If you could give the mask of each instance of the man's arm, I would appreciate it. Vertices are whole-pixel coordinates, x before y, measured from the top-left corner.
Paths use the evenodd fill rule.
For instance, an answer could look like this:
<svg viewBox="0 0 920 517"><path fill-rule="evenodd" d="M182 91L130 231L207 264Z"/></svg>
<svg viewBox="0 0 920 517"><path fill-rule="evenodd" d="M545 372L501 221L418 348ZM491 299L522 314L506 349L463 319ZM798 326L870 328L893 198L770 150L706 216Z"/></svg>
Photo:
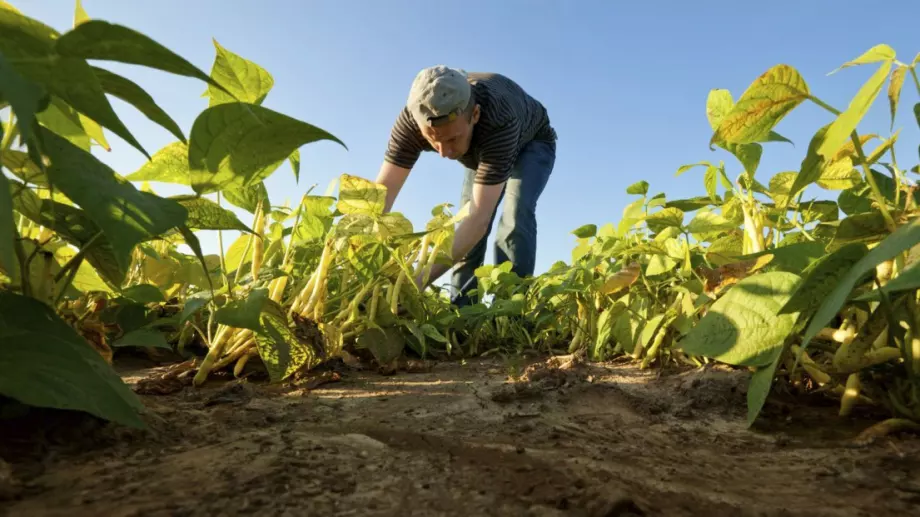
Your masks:
<svg viewBox="0 0 920 517"><path fill-rule="evenodd" d="M390 212L395 201L411 170L393 164L388 161L384 161L380 169L375 182L382 185L387 188L386 200L385 202L384 213Z"/></svg>
<svg viewBox="0 0 920 517"><path fill-rule="evenodd" d="M474 184L470 201L469 215L461 221L455 232L451 254L451 262L455 263L463 259L476 244L487 232L491 216L497 205L504 187L504 183L492 185ZM419 288L423 289L435 281L453 266L435 263L432 267L427 283L422 276L424 271L415 280Z"/></svg>

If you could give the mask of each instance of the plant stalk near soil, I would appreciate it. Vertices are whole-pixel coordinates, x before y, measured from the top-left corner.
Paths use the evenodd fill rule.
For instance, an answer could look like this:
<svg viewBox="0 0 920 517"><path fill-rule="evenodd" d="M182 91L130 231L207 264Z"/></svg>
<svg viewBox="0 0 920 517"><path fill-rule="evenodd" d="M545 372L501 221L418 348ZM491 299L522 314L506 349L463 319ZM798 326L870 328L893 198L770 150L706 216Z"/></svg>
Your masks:
<svg viewBox="0 0 920 517"><path fill-rule="evenodd" d="M916 78L917 59L908 65L897 60L893 48L880 44L845 65L878 67L843 111L820 100L795 68L780 64L765 71L735 100L727 89L711 89L706 103L712 146L730 154L734 166L706 161L680 166L678 175L700 166L706 195L672 201L642 180L626 188L633 197L617 224L587 224L573 231L578 241L569 262L559 262L537 277L521 278L506 263L479 268L479 303L457 310L438 289L419 291L412 279L449 260L454 228L465 212L446 204L435 206L425 227L417 229L400 213L383 213L386 189L358 176L341 175L336 196L304 194L296 206L273 204L263 181L287 163L300 181L300 146L324 140L346 145L327 131L263 106L275 82L267 70L216 43L210 74L133 29L88 17L78 2L74 27L62 34L0 1L0 166L0 393L29 405L80 410L120 424L143 427L142 404L111 368L112 357L121 348L167 349L198 362L193 384L200 387L220 371L240 378L261 367L275 383L348 353L362 355L387 371L405 354L434 357L533 351L582 353L595 362L626 355L644 368L719 362L751 370L747 421L755 421L772 389L819 393L838 399L841 417L860 407L880 407L891 416L877 426L880 433L909 428L920 422L920 338L917 189L894 159L897 136L860 135L856 128L886 83L893 128L905 75ZM131 63L203 81L208 102L186 134L140 85L89 61ZM776 172L763 183L756 178L765 143L792 143L773 128L806 101L825 108L832 117L811 139L799 170ZM150 155L115 113L107 96L120 98L174 135L176 140ZM123 177L93 156L93 146L109 148L104 128L149 157L141 168ZM220 253L204 256L195 232L219 231ZM155 195L149 181L188 186L189 194L167 197ZM226 202L253 215L250 227L222 205ZM837 193L835 200L807 198L808 188ZM223 231L241 234L224 250ZM189 347L195 342L206 350L197 356ZM920 124L920 102L913 109Z"/></svg>

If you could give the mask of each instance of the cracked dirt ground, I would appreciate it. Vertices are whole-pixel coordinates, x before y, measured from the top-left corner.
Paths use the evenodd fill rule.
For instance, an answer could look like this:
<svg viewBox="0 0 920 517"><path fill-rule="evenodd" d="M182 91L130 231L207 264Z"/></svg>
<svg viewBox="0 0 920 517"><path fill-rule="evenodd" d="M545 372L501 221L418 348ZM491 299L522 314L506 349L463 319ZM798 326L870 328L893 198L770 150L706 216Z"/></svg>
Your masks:
<svg viewBox="0 0 920 517"><path fill-rule="evenodd" d="M886 437L858 447L850 439L872 421L837 418L834 405L791 406L771 402L755 429L745 428L745 372L716 368L663 374L626 365L585 365L556 360L535 362L519 382L509 382L509 365L494 358L461 363L437 363L420 371L384 376L374 372L343 369L335 382L274 386L246 382L210 383L200 390L185 386L173 394L141 396L150 410L151 433L105 428L85 419L63 418L40 441L7 430L0 476L0 509L8 516L166 516L255 515L470 516L474 515L851 516L911 515L920 505L920 438L908 435ZM122 374L133 385L165 368L133 368Z"/></svg>

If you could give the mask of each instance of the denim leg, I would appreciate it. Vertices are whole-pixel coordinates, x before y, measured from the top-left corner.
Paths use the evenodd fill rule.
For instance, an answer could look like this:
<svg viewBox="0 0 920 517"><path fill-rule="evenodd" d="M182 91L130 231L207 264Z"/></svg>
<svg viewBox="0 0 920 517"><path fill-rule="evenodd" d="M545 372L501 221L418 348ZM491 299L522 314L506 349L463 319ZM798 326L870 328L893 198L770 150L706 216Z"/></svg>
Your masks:
<svg viewBox="0 0 920 517"><path fill-rule="evenodd" d="M465 258L455 263L452 274L451 289L451 302L460 307L475 303L468 294L469 291L478 287L478 283L475 274L475 270L483 265L489 236L497 212L497 208L492 214L485 234L477 244L470 250ZM459 208L465 206L470 200L472 194L473 180L477 171L470 169L466 169Z"/></svg>
<svg viewBox="0 0 920 517"><path fill-rule="evenodd" d="M536 206L553 170L555 159L555 145L548 143L535 141L526 145L517 159L511 178L507 181L504 194L504 209L496 232L495 253L495 265L508 261L512 263L512 271L522 278L534 274L537 238Z"/></svg>

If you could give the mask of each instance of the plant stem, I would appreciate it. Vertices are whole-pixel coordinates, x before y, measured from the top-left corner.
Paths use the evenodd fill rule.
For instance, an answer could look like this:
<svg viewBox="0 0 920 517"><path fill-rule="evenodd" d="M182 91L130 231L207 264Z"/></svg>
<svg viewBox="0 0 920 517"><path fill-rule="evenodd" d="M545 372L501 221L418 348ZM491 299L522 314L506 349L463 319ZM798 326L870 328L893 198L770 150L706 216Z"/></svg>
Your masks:
<svg viewBox="0 0 920 517"><path fill-rule="evenodd" d="M824 102L818 98L814 96L810 96L807 98L819 106L830 112L835 115L839 116L841 113L840 111Z"/></svg>
<svg viewBox="0 0 920 517"><path fill-rule="evenodd" d="M897 227L889 211L885 200L882 195L873 175L868 165L866 157L857 133L854 130L850 135L868 183L869 183L873 196L878 204L889 231L893 233Z"/></svg>
<svg viewBox="0 0 920 517"><path fill-rule="evenodd" d="M217 237L218 235L219 253L221 271L221 275L224 281L224 283L228 288L228 294L232 300L233 298L233 286L227 273L224 247L222 237L222 231L218 229ZM218 190L216 199L217 205L221 206L221 194Z"/></svg>

